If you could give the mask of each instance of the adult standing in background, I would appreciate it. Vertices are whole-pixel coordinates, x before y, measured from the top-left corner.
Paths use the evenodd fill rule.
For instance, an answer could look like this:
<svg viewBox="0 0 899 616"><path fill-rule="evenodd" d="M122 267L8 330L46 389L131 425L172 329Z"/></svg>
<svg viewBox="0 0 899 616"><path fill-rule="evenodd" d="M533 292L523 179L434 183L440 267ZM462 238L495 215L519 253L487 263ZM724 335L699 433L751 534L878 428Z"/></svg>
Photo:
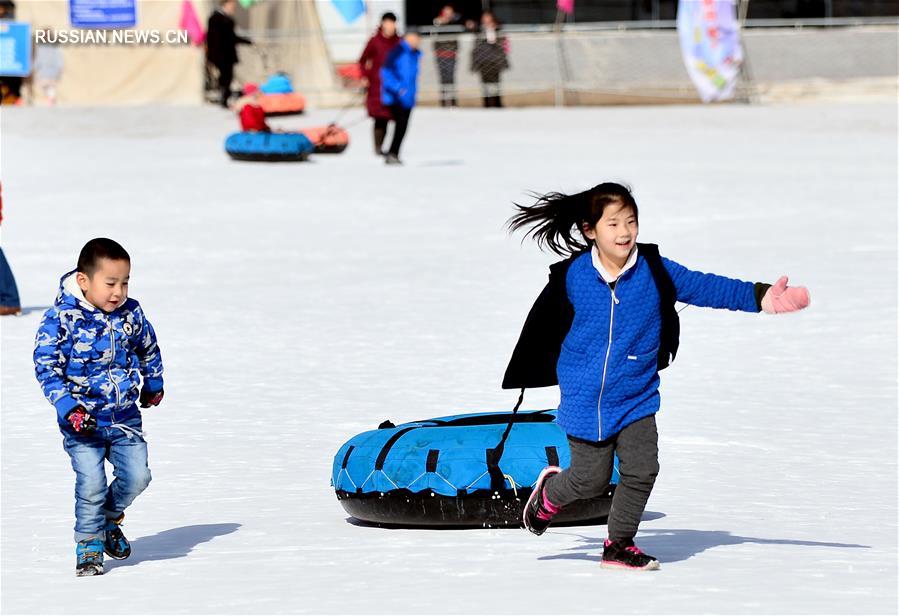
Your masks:
<svg viewBox="0 0 899 616"><path fill-rule="evenodd" d="M208 21L206 44L206 61L215 66L219 73L218 84L221 91L221 105L228 109L228 102L231 96L231 83L233 79L234 65L239 62L236 48L238 44L252 44L252 40L236 35L234 17L236 10L237 0L220 0L220 7L213 12Z"/></svg>
<svg viewBox="0 0 899 616"><path fill-rule="evenodd" d="M22 312L18 291L15 279L4 254L0 247L0 316L17 315ZM2 222L2 194L0 194L0 222Z"/></svg>
<svg viewBox="0 0 899 616"><path fill-rule="evenodd" d="M451 4L445 4L433 21L433 25L437 28L437 37L433 45L441 87L440 96L440 106L458 106L455 87L455 75L458 47L457 28L460 24L460 16Z"/></svg>
<svg viewBox="0 0 899 616"><path fill-rule="evenodd" d="M480 74L481 78L484 107L502 107L500 83L500 73L510 67L507 57L507 39L499 33L500 25L495 15L490 11L485 11L481 18L481 27L472 52L471 70Z"/></svg>
<svg viewBox="0 0 899 616"><path fill-rule="evenodd" d="M366 105L369 116L374 120L374 147L376 155L383 156L383 143L385 139L388 123L392 118L389 108L382 103L381 96L381 80L380 71L388 54L400 41L396 29L396 17L391 11L383 14L378 31L369 40L359 60L359 64L368 86Z"/></svg>
<svg viewBox="0 0 899 616"><path fill-rule="evenodd" d="M395 129L390 149L384 161L389 165L397 165L402 164L399 158L400 148L407 129L412 109L416 104L417 82L420 64L420 35L414 31L407 31L401 42L390 51L381 70L381 82L382 102L389 107L395 123Z"/></svg>
<svg viewBox="0 0 899 616"><path fill-rule="evenodd" d="M40 99L51 106L55 105L57 89L64 67L64 60L62 50L52 35L52 31L48 28L44 28L45 36L45 41L53 40L53 43L47 42L34 44L34 57L31 87L32 91L32 99L36 100Z"/></svg>

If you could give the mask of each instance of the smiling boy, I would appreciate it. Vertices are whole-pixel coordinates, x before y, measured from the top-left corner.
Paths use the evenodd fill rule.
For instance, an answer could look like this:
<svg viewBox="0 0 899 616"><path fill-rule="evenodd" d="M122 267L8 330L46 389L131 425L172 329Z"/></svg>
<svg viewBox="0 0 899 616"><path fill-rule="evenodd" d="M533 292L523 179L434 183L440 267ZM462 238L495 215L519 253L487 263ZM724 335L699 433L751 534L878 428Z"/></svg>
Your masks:
<svg viewBox="0 0 899 616"><path fill-rule="evenodd" d="M76 474L75 505L76 576L102 575L104 552L114 559L126 559L132 550L120 527L126 509L151 481L138 401L143 409L160 404L163 397L163 367L154 331L137 301L128 297L131 258L121 245L108 238L96 238L86 243L79 256L76 270L63 275L55 304L44 315L36 336L34 359L36 376L48 400L55 406L64 446ZM111 462L115 479L108 485L104 461Z"/></svg>

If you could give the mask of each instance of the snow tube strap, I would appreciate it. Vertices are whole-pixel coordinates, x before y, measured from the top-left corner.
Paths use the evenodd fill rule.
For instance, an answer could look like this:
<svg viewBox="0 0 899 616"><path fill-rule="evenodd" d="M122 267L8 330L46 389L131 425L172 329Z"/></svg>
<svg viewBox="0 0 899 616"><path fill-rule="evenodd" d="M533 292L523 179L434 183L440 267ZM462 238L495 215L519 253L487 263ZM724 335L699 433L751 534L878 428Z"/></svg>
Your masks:
<svg viewBox="0 0 899 616"><path fill-rule="evenodd" d="M387 441L380 452L376 460L374 468L375 471L382 471L388 454L395 443L404 435L410 431L421 426L411 426L402 429L393 434Z"/></svg>
<svg viewBox="0 0 899 616"><path fill-rule="evenodd" d="M350 456L352 452L355 448L355 445L351 445L348 449L346 453L342 462L341 469L346 469Z"/></svg>
<svg viewBox="0 0 899 616"><path fill-rule="evenodd" d="M549 413L551 409L531 412L525 415L516 415L515 411L503 414L465 416L456 419L448 420L433 419L415 422L416 423L430 422L436 427L467 427L500 424L511 423L539 423L544 422L549 423L553 421L553 417Z"/></svg>
<svg viewBox="0 0 899 616"><path fill-rule="evenodd" d="M426 462L426 472L430 473L432 472L436 472L437 468L437 463L440 451L437 449L429 450Z"/></svg>
<svg viewBox="0 0 899 616"><path fill-rule="evenodd" d="M546 446L545 449L547 460L548 466L559 466L560 462L557 449L555 446Z"/></svg>
<svg viewBox="0 0 899 616"><path fill-rule="evenodd" d="M499 465L501 459L504 452L504 447L513 426L517 413L523 402L525 388L521 388L519 398L513 410L505 430L499 442L495 448L486 450L486 462L491 484L491 490L497 492L505 489L505 477Z"/></svg>

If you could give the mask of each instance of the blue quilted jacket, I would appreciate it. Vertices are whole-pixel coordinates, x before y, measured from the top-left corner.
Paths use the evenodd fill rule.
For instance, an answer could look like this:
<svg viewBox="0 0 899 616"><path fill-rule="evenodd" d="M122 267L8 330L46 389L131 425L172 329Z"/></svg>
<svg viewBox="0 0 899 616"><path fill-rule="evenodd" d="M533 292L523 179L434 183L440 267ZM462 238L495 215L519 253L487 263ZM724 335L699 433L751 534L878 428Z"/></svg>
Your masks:
<svg viewBox="0 0 899 616"><path fill-rule="evenodd" d="M401 42L391 49L380 71L381 81L381 99L384 105L388 106L399 104L405 109L410 109L414 107L416 102L417 84L421 51L414 49L405 41Z"/></svg>
<svg viewBox="0 0 899 616"><path fill-rule="evenodd" d="M87 303L77 285L74 271L63 276L55 304L44 314L36 336L34 353L35 373L46 397L56 409L59 423L65 426L65 415L80 404L96 418L99 426L106 426L123 421L140 414L137 405L142 379L149 391L156 392L163 388L163 368L154 330L137 301L130 298L109 314Z"/></svg>
<svg viewBox="0 0 899 616"><path fill-rule="evenodd" d="M563 342L557 365L557 373L561 394L557 421L570 436L592 441L605 440L615 435L628 425L659 410L660 402L657 360L661 328L658 291L645 258L639 256L634 266L623 273L613 288L597 273L589 252L573 261L567 272L565 281L568 298L574 310L573 322ZM692 271L671 260L661 259L675 286L678 300L696 306L754 312L759 310L753 283Z"/></svg>

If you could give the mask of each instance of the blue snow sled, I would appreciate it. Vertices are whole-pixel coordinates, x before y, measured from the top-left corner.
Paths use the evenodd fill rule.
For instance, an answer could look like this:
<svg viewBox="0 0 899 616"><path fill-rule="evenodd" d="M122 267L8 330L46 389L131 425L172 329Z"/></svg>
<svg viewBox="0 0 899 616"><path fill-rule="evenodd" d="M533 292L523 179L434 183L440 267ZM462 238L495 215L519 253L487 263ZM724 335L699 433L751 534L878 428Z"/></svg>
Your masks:
<svg viewBox="0 0 899 616"><path fill-rule="evenodd" d="M571 460L566 434L555 422L556 410L499 412L450 416L397 425L385 421L378 429L357 435L342 446L333 460L332 484L344 510L359 521L386 527L496 527L521 526L523 508L540 472L548 465L567 467ZM594 523L607 516L618 477L616 463L611 486L601 495L569 505L556 516L553 525Z"/></svg>
<svg viewBox="0 0 899 616"><path fill-rule="evenodd" d="M306 136L300 133L239 132L228 136L225 143L225 149L231 158L238 160L271 162L294 161L302 161L307 159L309 154L314 151L314 145Z"/></svg>

